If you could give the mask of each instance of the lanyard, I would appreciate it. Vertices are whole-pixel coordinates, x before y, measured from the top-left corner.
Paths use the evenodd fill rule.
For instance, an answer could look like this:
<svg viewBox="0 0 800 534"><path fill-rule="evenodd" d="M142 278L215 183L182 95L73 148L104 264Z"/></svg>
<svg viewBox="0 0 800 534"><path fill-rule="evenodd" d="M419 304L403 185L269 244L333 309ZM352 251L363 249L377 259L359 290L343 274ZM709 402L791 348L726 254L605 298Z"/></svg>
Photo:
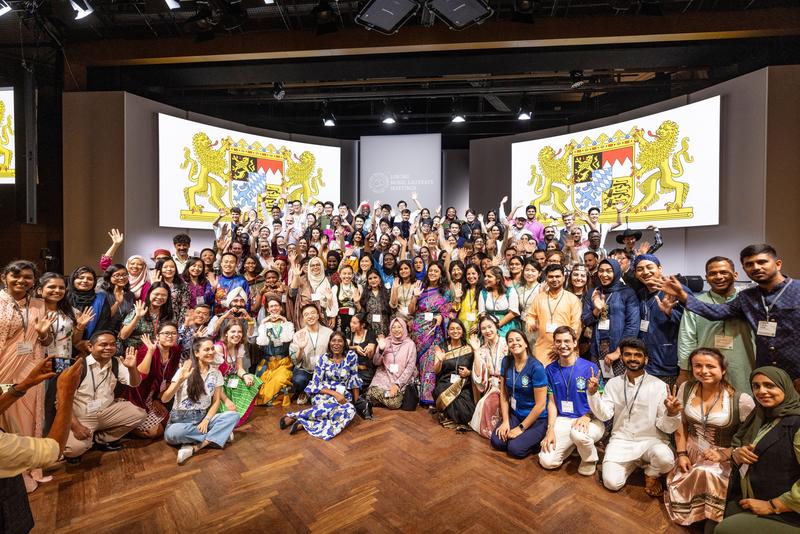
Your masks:
<svg viewBox="0 0 800 534"><path fill-rule="evenodd" d="M651 297L643 301L642 302L642 315L644 316L644 320L649 322L649 318L650 306L655 302L655 298L658 296L658 292Z"/></svg>
<svg viewBox="0 0 800 534"><path fill-rule="evenodd" d="M25 315L23 316L21 308L18 302L14 301L14 306L15 310L19 316L23 324L23 330L26 331L29 323L30 301L30 296L26 297L25 311Z"/></svg>
<svg viewBox="0 0 800 534"><path fill-rule="evenodd" d="M109 368L106 372L104 378L101 380L99 384L95 384L95 376L93 368L90 373L91 375L93 386L93 399L96 400L96 393L98 388L105 382L108 377L110 373L111 369Z"/></svg>
<svg viewBox="0 0 800 534"><path fill-rule="evenodd" d="M563 382L565 386L565 390L568 396L569 394L569 388L572 383L572 380L575 368L577 364L577 360L571 367L571 369L568 381L564 380L563 369L559 363L559 372Z"/></svg>
<svg viewBox="0 0 800 534"><path fill-rule="evenodd" d="M551 298L549 294L548 295L547 299L547 303L549 314L551 321L553 320L554 312L557 311L559 305L564 296L565 290L564 291L562 287L561 292L561 293L556 303L554 308L551 308L550 302Z"/></svg>
<svg viewBox="0 0 800 534"><path fill-rule="evenodd" d="M312 340L311 333L310 329L309 331L308 329L308 337L309 341L312 345L312 356L316 356L317 344L319 336L319 330L317 333L316 339Z"/></svg>
<svg viewBox="0 0 800 534"><path fill-rule="evenodd" d="M535 295L537 290L540 286L540 283L536 283L536 285L528 293L526 286L522 286L522 293L523 297L522 302L522 309L527 309L531 297Z"/></svg>
<svg viewBox="0 0 800 534"><path fill-rule="evenodd" d="M772 303L768 307L766 301L766 300L763 294L761 294L761 300L766 312L766 320L770 322L770 314L771 310L778 301L782 295L791 284L794 280L789 278L786 284L776 296Z"/></svg>
<svg viewBox="0 0 800 534"><path fill-rule="evenodd" d="M511 365L512 367L512 398L516 399L515 390L515 388L517 380L517 375L522 373L522 370L518 373L516 370L516 361L512 359ZM526 366L523 366L523 372L525 367Z"/></svg>
<svg viewBox="0 0 800 534"><path fill-rule="evenodd" d="M623 389L625 402L625 406L628 410L628 420L630 420L631 414L640 390L645 379L645 375L642 375L641 379L630 405L628 403L627 388L628 390L628 380L627 373L624 377L624 387Z"/></svg>
<svg viewBox="0 0 800 534"><path fill-rule="evenodd" d="M721 387L709 408L707 413L704 412L704 404L702 392L702 384L700 384L700 402L701 422L705 433L707 422L713 408L719 400L721 395Z"/></svg>

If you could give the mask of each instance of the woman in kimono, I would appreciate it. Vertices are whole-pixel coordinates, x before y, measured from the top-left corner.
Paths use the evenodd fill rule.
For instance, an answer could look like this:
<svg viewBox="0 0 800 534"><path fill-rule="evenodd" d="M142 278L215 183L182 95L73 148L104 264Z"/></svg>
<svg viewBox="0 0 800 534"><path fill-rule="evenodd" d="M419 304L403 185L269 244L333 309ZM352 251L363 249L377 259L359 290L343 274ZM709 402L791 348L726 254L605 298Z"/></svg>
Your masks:
<svg viewBox="0 0 800 534"><path fill-rule="evenodd" d="M280 421L280 429L290 428L290 434L294 434L300 429L304 429L311 435L328 441L339 434L356 415L356 410L353 404L359 397L361 382L357 368L357 354L349 349L343 332L337 331L331 335L327 352L318 359L313 377L304 392L311 397L311 407L301 411L288 413Z"/></svg>
<svg viewBox="0 0 800 534"><path fill-rule="evenodd" d="M282 307L280 297L276 294L269 294L266 298L266 315L258 327L258 334L256 342L263 354L263 358L258 365L255 374L263 381L255 402L259 405L271 405L279 395L283 394L282 404L287 407L290 403L293 365L289 356L289 346L294 336L294 325L282 315Z"/></svg>
<svg viewBox="0 0 800 534"><path fill-rule="evenodd" d="M474 413L469 426L486 439L490 439L492 433L500 419L500 400L499 379L501 372L502 361L508 353L508 349L505 339L499 336L496 319L490 315L484 315L479 320L478 327L482 341L474 334L470 336L469 341L475 355L472 372L472 376L474 391L474 398L478 399Z"/></svg>
<svg viewBox="0 0 800 534"><path fill-rule="evenodd" d="M431 407L434 403L433 392L436 382L436 373L434 369L434 347L442 343L445 338L445 327L444 320L450 313L452 298L449 288L449 284L444 274L441 266L437 263L433 263L428 268L426 277L423 283L415 287L410 309L413 318L412 325L412 330L417 346L418 367L420 382L420 404Z"/></svg>
<svg viewBox="0 0 800 534"><path fill-rule="evenodd" d="M437 382L434 391L434 396L442 425L447 427L455 426L458 431L466 431L475 409L475 404L473 396L471 375L474 357L473 349L467 342L465 326L457 319L452 319L448 326L448 338L445 343L435 348L435 359L434 368L437 373Z"/></svg>

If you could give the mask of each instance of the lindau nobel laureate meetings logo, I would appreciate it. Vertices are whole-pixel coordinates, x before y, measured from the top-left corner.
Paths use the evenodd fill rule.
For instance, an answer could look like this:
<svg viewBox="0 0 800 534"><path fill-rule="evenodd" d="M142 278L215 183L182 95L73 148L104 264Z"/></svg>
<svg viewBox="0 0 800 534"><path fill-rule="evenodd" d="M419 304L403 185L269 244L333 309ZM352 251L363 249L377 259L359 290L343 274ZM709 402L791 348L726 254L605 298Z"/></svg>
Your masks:
<svg viewBox="0 0 800 534"><path fill-rule="evenodd" d="M369 188L373 193L380 194L388 190L390 183L389 177L383 173L373 173L369 178L368 182Z"/></svg>

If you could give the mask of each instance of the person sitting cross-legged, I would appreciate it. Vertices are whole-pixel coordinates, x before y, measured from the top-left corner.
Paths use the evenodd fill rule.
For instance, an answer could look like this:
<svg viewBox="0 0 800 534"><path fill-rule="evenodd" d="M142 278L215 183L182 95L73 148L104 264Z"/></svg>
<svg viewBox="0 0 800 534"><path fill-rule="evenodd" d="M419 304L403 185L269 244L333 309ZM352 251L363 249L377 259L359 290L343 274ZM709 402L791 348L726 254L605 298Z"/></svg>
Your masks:
<svg viewBox="0 0 800 534"><path fill-rule="evenodd" d="M595 417L603 421L613 418L613 427L603 460L602 473L604 487L617 492L624 486L629 476L637 467L644 466L647 494L655 498L663 494L660 476L672 470L675 464L675 456L669 445L669 437L681 423L681 403L676 394L676 387L672 392L664 382L646 373L647 349L643 341L635 338L624 338L619 345L622 359L626 370L624 375L612 377L607 383L603 392L599 392L599 380L597 376L591 377L587 383L589 405Z"/></svg>
<svg viewBox="0 0 800 534"><path fill-rule="evenodd" d="M538 459L541 466L547 469L557 469L576 447L581 458L581 462L578 470L579 474L589 476L595 473L598 456L595 443L601 439L605 431L604 425L593 416L588 403L586 387L590 377L600 375L599 367L587 360L578 357L576 352L577 344L576 334L569 326L559 326L554 332L553 351L559 358L545 368L548 379L548 427Z"/></svg>

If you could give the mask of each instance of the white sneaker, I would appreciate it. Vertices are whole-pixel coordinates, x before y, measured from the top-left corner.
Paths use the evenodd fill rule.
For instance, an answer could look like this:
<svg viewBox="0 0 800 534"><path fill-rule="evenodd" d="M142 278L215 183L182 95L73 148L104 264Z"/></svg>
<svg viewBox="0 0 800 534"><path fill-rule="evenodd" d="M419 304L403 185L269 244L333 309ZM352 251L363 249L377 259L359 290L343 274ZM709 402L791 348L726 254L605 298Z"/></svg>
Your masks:
<svg viewBox="0 0 800 534"><path fill-rule="evenodd" d="M177 455L177 461L178 465L181 465L193 455L194 450L191 445L185 445L180 448Z"/></svg>
<svg viewBox="0 0 800 534"><path fill-rule="evenodd" d="M591 476L595 474L596 470L596 462L586 462L582 461L579 466L577 471L580 475L587 476Z"/></svg>
<svg viewBox="0 0 800 534"><path fill-rule="evenodd" d="M228 443L232 443L234 440L234 434L232 431L227 440Z"/></svg>

